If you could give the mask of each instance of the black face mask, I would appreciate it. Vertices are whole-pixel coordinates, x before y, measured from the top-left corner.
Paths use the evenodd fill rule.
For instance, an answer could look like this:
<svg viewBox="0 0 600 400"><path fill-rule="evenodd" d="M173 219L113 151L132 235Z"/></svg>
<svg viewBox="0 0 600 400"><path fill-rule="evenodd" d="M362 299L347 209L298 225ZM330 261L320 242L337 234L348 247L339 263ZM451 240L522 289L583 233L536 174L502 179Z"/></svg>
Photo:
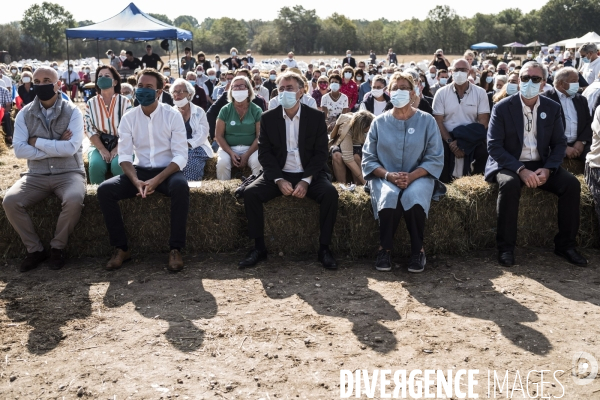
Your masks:
<svg viewBox="0 0 600 400"><path fill-rule="evenodd" d="M500 70L498 70L498 75L506 75L506 71L502 69Z"/></svg>
<svg viewBox="0 0 600 400"><path fill-rule="evenodd" d="M37 97L42 101L47 101L51 99L56 93L54 88L55 84L43 84L39 85L33 85L33 90Z"/></svg>

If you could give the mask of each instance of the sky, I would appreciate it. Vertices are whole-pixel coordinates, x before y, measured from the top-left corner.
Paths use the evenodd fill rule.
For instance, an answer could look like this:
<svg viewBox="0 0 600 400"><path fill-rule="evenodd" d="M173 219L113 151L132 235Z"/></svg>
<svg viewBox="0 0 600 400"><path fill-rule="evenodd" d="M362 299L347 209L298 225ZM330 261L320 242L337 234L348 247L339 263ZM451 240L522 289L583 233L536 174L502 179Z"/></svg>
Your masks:
<svg viewBox="0 0 600 400"><path fill-rule="evenodd" d="M418 1L401 1L393 0L391 8L382 3L370 7L368 2L357 1L345 2L318 1L304 2L296 0L281 0L270 2L258 2L256 6L249 0L229 0L225 3L211 7L199 2L190 2L186 7L184 2L174 2L177 6L167 8L165 0L139 0L135 3L143 12L165 14L172 19L183 14L192 15L200 21L207 17L216 18L226 17L249 20L253 19L272 20L276 18L278 10L285 6L301 5L307 9L316 9L318 17L325 18L336 12L343 14L351 19L377 20L383 17L389 20L402 20L414 18L425 19L428 12L436 6L446 4L455 9L460 16L471 17L478 12L487 14L496 13L508 8L519 8L525 13L542 7L546 2L545 0L532 0L528 1L514 0L475 2L460 0L437 1L422 3ZM73 14L76 21L89 20L100 22L118 13L128 5L130 1L113 1L99 2L76 0L46 0L60 5ZM2 8L0 15L0 24L20 20L27 7L37 3L41 4L43 0L20 0ZM347 8L340 7L339 4L347 5ZM209 8L211 14L205 14Z"/></svg>

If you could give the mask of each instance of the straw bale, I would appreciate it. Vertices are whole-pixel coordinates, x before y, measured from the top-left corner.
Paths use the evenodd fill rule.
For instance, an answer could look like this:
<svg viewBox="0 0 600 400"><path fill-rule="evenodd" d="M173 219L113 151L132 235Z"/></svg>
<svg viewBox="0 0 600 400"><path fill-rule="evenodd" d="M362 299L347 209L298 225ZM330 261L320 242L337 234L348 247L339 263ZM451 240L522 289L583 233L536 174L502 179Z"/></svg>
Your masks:
<svg viewBox="0 0 600 400"><path fill-rule="evenodd" d="M574 175L583 175L584 171L584 161L582 161L578 159L573 159L565 158L562 163L561 166Z"/></svg>

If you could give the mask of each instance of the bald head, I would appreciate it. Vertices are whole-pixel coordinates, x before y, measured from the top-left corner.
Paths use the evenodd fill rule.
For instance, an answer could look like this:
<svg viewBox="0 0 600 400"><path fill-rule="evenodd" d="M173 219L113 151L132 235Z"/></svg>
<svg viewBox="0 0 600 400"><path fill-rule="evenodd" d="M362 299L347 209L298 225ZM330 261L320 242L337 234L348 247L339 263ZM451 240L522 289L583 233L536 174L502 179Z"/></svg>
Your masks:
<svg viewBox="0 0 600 400"><path fill-rule="evenodd" d="M41 84L56 83L59 79L58 72L52 68L47 66L42 66L37 68L33 75L34 84Z"/></svg>
<svg viewBox="0 0 600 400"><path fill-rule="evenodd" d="M454 64L454 69L464 69L469 70L471 66L469 62L466 59L462 58L463 59L458 59Z"/></svg>

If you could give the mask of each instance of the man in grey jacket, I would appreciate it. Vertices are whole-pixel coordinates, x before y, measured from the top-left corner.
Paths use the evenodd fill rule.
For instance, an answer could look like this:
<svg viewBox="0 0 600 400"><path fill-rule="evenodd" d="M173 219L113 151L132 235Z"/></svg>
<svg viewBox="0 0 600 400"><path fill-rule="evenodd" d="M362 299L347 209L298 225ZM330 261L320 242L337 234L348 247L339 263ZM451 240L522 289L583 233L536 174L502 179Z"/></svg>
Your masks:
<svg viewBox="0 0 600 400"><path fill-rule="evenodd" d="M64 264L68 237L79 220L83 204L86 181L82 156L83 126L82 112L72 103L63 100L60 94L60 80L56 71L48 67L39 67L33 75L33 87L37 97L20 111L16 118L13 142L16 158L27 159L28 169L16 183L7 192L2 203L8 220L20 236L27 249L27 256L20 266L20 271L24 272L35 268L48 257L26 209L54 193L61 200L62 210L58 220L54 238L50 242L51 247L49 265L50 269L59 270Z"/></svg>

